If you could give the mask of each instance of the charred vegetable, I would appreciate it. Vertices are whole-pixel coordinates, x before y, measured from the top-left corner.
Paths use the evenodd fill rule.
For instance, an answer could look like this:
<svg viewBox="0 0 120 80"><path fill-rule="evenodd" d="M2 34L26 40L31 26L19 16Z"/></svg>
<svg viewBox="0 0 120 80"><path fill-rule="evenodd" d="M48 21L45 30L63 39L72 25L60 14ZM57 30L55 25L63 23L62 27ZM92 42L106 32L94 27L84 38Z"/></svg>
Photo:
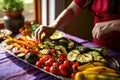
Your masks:
<svg viewBox="0 0 120 80"><path fill-rule="evenodd" d="M32 52L30 52L25 55L25 59L28 63L35 64L37 60L38 62L39 58L37 54Z"/></svg>

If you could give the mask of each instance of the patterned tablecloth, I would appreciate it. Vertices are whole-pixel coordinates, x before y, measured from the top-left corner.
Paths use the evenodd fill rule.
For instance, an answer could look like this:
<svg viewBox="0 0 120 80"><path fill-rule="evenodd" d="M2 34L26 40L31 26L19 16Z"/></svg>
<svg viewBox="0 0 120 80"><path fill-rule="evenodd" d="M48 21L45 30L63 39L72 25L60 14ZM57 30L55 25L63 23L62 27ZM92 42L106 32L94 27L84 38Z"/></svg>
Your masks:
<svg viewBox="0 0 120 80"><path fill-rule="evenodd" d="M4 50L0 47L0 80L59 80L59 79L55 77L40 70L24 62L13 56L6 51ZM84 45L84 46L95 47L100 47L86 40L81 39L77 37L67 34L65 34L65 37L72 39ZM120 54L110 50L109 49L108 54L110 57L113 57L120 62Z"/></svg>

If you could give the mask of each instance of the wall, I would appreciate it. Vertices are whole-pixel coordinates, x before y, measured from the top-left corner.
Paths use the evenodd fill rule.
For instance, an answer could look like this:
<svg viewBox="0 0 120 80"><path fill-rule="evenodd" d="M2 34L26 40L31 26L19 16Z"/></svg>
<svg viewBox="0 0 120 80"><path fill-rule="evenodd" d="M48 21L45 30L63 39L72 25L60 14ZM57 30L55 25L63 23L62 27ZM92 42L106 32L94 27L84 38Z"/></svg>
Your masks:
<svg viewBox="0 0 120 80"><path fill-rule="evenodd" d="M93 26L93 17L87 9L84 9L76 19L71 23L64 28L64 32L68 33L81 38L91 41L92 38L91 33ZM72 0L65 0L65 3L66 7L69 5Z"/></svg>

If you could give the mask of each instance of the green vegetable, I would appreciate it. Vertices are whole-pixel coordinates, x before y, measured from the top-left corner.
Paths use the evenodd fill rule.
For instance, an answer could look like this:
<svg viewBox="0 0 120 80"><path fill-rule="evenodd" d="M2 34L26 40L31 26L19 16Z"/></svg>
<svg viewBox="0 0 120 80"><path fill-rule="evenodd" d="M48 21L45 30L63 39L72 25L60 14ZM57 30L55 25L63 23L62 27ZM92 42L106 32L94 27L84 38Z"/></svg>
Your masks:
<svg viewBox="0 0 120 80"><path fill-rule="evenodd" d="M105 48L90 48L90 50L98 52L101 56L107 56L107 49Z"/></svg>
<svg viewBox="0 0 120 80"><path fill-rule="evenodd" d="M101 54L95 51L91 51L86 54L88 54L92 55L93 59L93 61L97 61L106 63L107 62L105 58L104 60L104 57L100 55Z"/></svg>
<svg viewBox="0 0 120 80"><path fill-rule="evenodd" d="M28 63L35 64L39 59L38 55L36 53L30 52L25 55L25 59Z"/></svg>
<svg viewBox="0 0 120 80"><path fill-rule="evenodd" d="M67 38L62 38L60 39L58 44L62 45L67 47L69 42Z"/></svg>
<svg viewBox="0 0 120 80"><path fill-rule="evenodd" d="M77 49L82 53L86 53L90 51L90 48L83 46L76 46L76 50Z"/></svg>
<svg viewBox="0 0 120 80"><path fill-rule="evenodd" d="M67 59L70 61L74 61L78 58L76 57L81 53L77 50L74 50L70 51L67 55Z"/></svg>
<svg viewBox="0 0 120 80"><path fill-rule="evenodd" d="M79 54L76 59L78 62L83 63L87 63L93 61L93 58L91 54Z"/></svg>

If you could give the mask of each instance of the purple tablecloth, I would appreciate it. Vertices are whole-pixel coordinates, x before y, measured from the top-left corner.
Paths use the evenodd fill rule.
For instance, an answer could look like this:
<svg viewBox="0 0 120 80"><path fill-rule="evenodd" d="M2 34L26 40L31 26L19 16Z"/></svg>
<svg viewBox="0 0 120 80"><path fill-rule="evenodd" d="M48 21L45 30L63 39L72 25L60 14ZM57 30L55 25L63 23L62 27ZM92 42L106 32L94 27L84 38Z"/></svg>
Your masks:
<svg viewBox="0 0 120 80"><path fill-rule="evenodd" d="M0 80L57 80L57 78L55 78L55 77L43 72L36 68L24 62L13 56L7 52L3 50L2 51L0 47Z"/></svg>
<svg viewBox="0 0 120 80"><path fill-rule="evenodd" d="M44 72L43 72L40 70L24 62L13 56L1 48L0 49L0 80L58 80L57 78ZM86 40L81 39L74 36L72 36L68 34L66 34L65 37L72 39L84 45L84 46L95 47L100 47ZM109 56L113 57L119 61L120 61L119 57L120 57L119 53L114 52L110 50L109 49L108 54Z"/></svg>

